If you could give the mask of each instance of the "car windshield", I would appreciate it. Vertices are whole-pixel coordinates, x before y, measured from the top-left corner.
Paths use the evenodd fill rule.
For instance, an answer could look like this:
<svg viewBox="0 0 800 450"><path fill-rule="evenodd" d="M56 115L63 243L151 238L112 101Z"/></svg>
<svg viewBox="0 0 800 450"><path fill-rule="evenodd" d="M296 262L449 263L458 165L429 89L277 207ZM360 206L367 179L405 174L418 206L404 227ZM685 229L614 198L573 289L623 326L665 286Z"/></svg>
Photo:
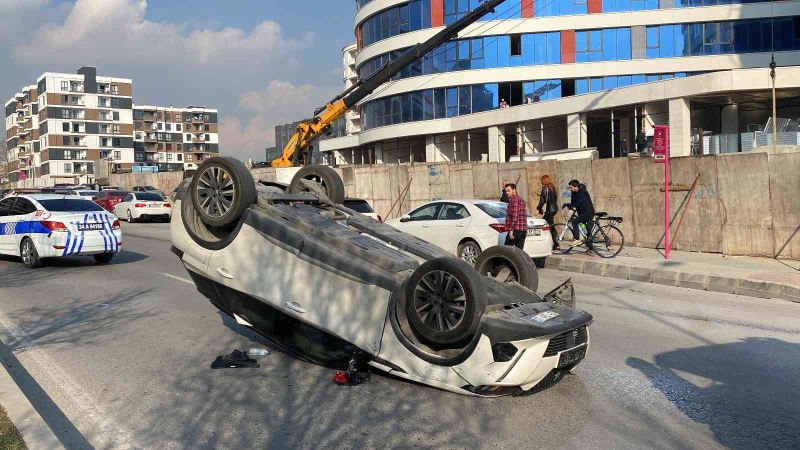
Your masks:
<svg viewBox="0 0 800 450"><path fill-rule="evenodd" d="M157 191L158 189L156 187L147 185L149 186L144 186L144 189L148 191Z"/></svg>
<svg viewBox="0 0 800 450"><path fill-rule="evenodd" d="M347 207L357 212L362 213L373 213L374 211L366 200L345 200L343 204Z"/></svg>
<svg viewBox="0 0 800 450"><path fill-rule="evenodd" d="M86 197L94 197L99 195L99 192L95 191L80 191L77 193L81 196Z"/></svg>
<svg viewBox="0 0 800 450"><path fill-rule="evenodd" d="M137 200L146 201L160 201L158 202L164 201L163 197L157 194L153 193L138 193L136 194L136 198Z"/></svg>
<svg viewBox="0 0 800 450"><path fill-rule="evenodd" d="M127 195L129 193L125 191L109 190L107 190L103 193L107 196L123 197Z"/></svg>
<svg viewBox="0 0 800 450"><path fill-rule="evenodd" d="M90 212L103 211L103 208L91 201L82 199L56 199L38 200L39 203L47 210L51 212Z"/></svg>

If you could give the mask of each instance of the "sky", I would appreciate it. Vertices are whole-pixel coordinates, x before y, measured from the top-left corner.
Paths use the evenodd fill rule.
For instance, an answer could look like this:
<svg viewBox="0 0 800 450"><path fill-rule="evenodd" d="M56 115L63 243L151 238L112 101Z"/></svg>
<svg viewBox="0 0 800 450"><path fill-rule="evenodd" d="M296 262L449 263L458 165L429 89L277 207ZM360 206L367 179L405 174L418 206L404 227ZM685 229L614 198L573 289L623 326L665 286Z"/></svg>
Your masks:
<svg viewBox="0 0 800 450"><path fill-rule="evenodd" d="M274 126L310 117L315 109L343 89L341 49L353 42L355 0L0 0L0 96L4 102L26 85L33 84L42 72L74 73L80 66L96 66L99 75L132 78L134 103L164 106L203 105L219 109L220 125L220 152L225 155L263 160L265 147L274 145Z"/></svg>

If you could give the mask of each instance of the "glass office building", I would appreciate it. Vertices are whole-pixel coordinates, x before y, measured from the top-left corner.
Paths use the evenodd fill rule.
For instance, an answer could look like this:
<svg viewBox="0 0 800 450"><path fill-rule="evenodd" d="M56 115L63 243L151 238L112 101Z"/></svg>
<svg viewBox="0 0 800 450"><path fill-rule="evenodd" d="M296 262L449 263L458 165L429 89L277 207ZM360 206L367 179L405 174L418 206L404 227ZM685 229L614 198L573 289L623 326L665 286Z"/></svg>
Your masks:
<svg viewBox="0 0 800 450"><path fill-rule="evenodd" d="M691 154L706 134L742 134L766 125L772 104L765 106L763 97L769 81L767 67L773 54L780 68L779 116L800 116L792 105L800 82L800 1L711 0L508 0L453 40L425 54L359 105L359 122L349 136L328 140L320 146L333 164L422 161L506 161L513 157L565 149L596 149L601 157L620 156L641 131L651 135L654 124L670 124L674 154ZM352 71L363 80L381 67L477 6L481 0L356 0L356 49L350 53Z"/></svg>

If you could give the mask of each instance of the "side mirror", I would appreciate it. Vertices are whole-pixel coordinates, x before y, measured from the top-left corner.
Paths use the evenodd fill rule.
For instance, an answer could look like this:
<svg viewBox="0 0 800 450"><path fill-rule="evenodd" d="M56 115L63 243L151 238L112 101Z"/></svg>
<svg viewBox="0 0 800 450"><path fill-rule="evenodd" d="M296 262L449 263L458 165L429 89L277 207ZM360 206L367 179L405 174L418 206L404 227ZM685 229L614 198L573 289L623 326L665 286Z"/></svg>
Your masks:
<svg viewBox="0 0 800 450"><path fill-rule="evenodd" d="M411 221L411 217L409 215L405 215L400 218L400 222L403 223L410 221Z"/></svg>

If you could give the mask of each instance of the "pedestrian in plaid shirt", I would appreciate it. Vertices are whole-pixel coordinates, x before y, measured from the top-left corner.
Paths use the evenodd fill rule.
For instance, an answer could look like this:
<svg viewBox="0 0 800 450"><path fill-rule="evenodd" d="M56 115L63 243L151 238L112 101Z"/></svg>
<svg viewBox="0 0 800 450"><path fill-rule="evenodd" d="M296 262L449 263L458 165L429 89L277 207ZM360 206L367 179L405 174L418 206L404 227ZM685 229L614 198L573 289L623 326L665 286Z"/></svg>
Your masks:
<svg viewBox="0 0 800 450"><path fill-rule="evenodd" d="M524 249L524 244L527 234L527 211L525 203L518 194L516 185L512 183L505 184L505 191L509 198L505 222L505 226L508 233L505 241L505 245L513 245L521 249Z"/></svg>

